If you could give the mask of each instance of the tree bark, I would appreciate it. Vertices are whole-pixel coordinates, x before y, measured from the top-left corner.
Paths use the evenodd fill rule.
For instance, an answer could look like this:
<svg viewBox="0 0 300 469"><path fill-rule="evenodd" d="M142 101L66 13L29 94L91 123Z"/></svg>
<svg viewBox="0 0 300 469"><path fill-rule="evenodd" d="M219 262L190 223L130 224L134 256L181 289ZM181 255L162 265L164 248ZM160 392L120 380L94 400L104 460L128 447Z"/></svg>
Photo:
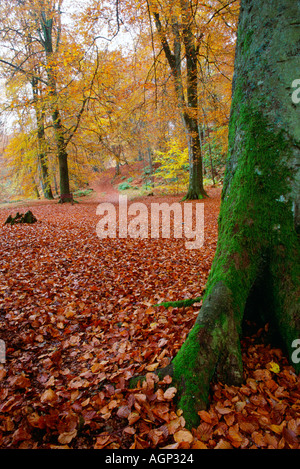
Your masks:
<svg viewBox="0 0 300 469"><path fill-rule="evenodd" d="M38 161L40 166L41 174L41 178L43 194L46 199L54 199L50 183L48 164L46 153L47 144L46 143L44 121L44 117L43 110L39 109L38 94L38 81L34 76L31 81L36 118L37 126L38 153Z"/></svg>
<svg viewBox="0 0 300 469"><path fill-rule="evenodd" d="M292 83L297 74L299 43L299 3L292 0L278 0L271 2L260 0L242 0L241 5L233 85L233 94L229 135L229 155L226 170L219 221L219 235L216 253L207 284L202 308L187 339L168 368L158 371L160 375L171 374L178 389L178 407L183 410L187 425L193 426L198 424L197 412L207 406L211 380L216 379L230 385L240 385L243 380L243 371L240 344L243 322L250 315L253 320L267 322L277 335L278 343L291 361L293 340L300 338L299 281L299 188L299 166L300 148L299 109L292 101ZM298 374L300 370L300 364L291 362Z"/></svg>
<svg viewBox="0 0 300 469"><path fill-rule="evenodd" d="M70 191L69 175L68 162L68 156L66 148L66 144L63 132L60 116L58 109L54 109L52 115L53 125L55 133L56 142L57 148L57 153L59 165L59 174L60 178L59 182L60 186L60 202L63 203L69 202L73 202L73 197Z"/></svg>
<svg viewBox="0 0 300 469"><path fill-rule="evenodd" d="M186 200L201 199L208 196L203 185L203 180L202 157L201 143L198 130L198 67L197 63L198 59L198 52L193 33L191 27L192 23L191 6L188 0L180 0L182 15L182 22L183 42L185 47L187 84L187 104L183 116L188 140L190 172L189 185L188 191L185 197Z"/></svg>

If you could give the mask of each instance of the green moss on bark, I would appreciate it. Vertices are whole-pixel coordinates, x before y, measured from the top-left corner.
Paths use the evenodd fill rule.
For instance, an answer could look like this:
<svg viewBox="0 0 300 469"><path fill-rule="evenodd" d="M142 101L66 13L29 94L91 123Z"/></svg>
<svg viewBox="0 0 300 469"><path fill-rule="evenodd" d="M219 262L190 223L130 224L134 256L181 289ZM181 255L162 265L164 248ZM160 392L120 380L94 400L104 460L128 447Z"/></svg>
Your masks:
<svg viewBox="0 0 300 469"><path fill-rule="evenodd" d="M198 316L196 322L187 339L172 362L172 370L173 382L178 388L178 407L183 410L188 428L196 425L199 420L197 411L206 407L208 403L210 384L215 376L226 378L233 384L241 383L242 375L242 368L238 334L236 330L232 307L232 296L230 290L220 281L213 289L212 295L207 297L206 302Z"/></svg>
<svg viewBox="0 0 300 469"><path fill-rule="evenodd" d="M174 382L178 388L180 397L178 403L178 407L182 409L186 420L190 426L196 426L198 422L197 410L206 407L210 381L211 377L205 363L207 359L205 352L201 347L201 339L199 335L200 331L203 326L196 324L189 334L188 338L181 348L180 353L175 358L173 362L173 376Z"/></svg>

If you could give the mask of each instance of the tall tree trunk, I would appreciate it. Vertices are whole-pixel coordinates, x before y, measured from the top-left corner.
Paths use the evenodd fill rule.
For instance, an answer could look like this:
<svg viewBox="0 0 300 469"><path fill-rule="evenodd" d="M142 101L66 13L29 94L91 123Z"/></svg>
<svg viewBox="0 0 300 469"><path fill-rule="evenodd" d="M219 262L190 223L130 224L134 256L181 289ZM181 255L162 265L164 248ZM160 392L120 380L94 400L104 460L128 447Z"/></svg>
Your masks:
<svg viewBox="0 0 300 469"><path fill-rule="evenodd" d="M58 109L54 109L52 115L53 125L55 134L57 149L57 153L59 165L60 187L60 203L73 202L73 197L70 191L69 175L68 162L68 156L66 148L66 144L63 132L60 116Z"/></svg>
<svg viewBox="0 0 300 469"><path fill-rule="evenodd" d="M139 149L138 152L138 159L139 163L141 161L143 161L143 153L141 149Z"/></svg>
<svg viewBox="0 0 300 469"><path fill-rule="evenodd" d="M207 194L204 188L203 183L203 168L202 157L201 142L199 137L198 128L198 119L185 115L184 120L188 145L189 165L189 185L187 193L183 200L194 200L201 199L207 197Z"/></svg>
<svg viewBox="0 0 300 469"><path fill-rule="evenodd" d="M65 138L58 103L58 98L56 76L54 60L54 53L52 41L53 21L52 17L47 18L47 15L45 11L41 11L40 18L40 23L43 34L43 44L45 51L47 66L47 74L49 91L50 103L52 115L53 126L57 148L57 155L59 164L60 184L60 203L72 202L73 198L70 192L69 173L68 165L67 142ZM59 42L59 32L58 34L57 45Z"/></svg>
<svg viewBox="0 0 300 469"><path fill-rule="evenodd" d="M197 48L195 44L195 40L191 30L191 12L188 0L181 0L180 4L182 13L182 36L180 33L180 28L176 19L173 20L172 28L174 39L174 52L172 52L167 38L162 26L159 13L154 11L154 16L157 30L159 34L161 43L173 76L178 104L186 135L188 148L189 160L189 185L187 193L185 197L186 200L201 199L208 196L203 185L202 160L201 144L198 132L198 81L197 58ZM185 49L186 65L186 98L185 94L181 69L182 68L181 43L183 41Z"/></svg>
<svg viewBox="0 0 300 469"><path fill-rule="evenodd" d="M49 200L54 199L50 183L50 179L47 158L45 150L45 142L46 144L45 138L41 135L44 135L44 129L40 128L38 131L38 159L40 167L41 173L42 190L45 198Z"/></svg>
<svg viewBox="0 0 300 469"><path fill-rule="evenodd" d="M161 375L171 373L178 389L179 405L189 426L198 424L197 410L206 408L211 380L215 378L229 385L240 385L243 380L243 369L240 347L243 319L250 316L257 321L269 322L296 371L300 372L300 363L292 363L293 341L300 338L299 281L299 241L297 235L299 231L299 185L300 177L299 164L300 150L299 109L292 101L292 82L297 76L299 41L299 3L292 0L279 0L268 2L261 0L241 0L241 6L236 54L229 136L229 152L219 220L219 236L216 254L207 284L202 308L188 337L168 368L160 371Z"/></svg>
<svg viewBox="0 0 300 469"><path fill-rule="evenodd" d="M189 0L180 0L182 15L182 33L185 50L186 61L187 101L183 116L188 140L190 172L189 185L185 199L190 200L197 199L201 199L208 196L203 185L203 177L202 156L201 143L198 130L198 74L197 57L198 53L193 33L191 29L192 19L192 12Z"/></svg>
<svg viewBox="0 0 300 469"><path fill-rule="evenodd" d="M32 78L31 82L33 93L33 97L36 117L37 127L38 151L38 159L40 167L41 173L41 178L43 194L46 199L54 199L50 183L48 164L46 153L47 143L46 144L44 121L44 117L43 110L39 109L38 96L38 82L36 78Z"/></svg>

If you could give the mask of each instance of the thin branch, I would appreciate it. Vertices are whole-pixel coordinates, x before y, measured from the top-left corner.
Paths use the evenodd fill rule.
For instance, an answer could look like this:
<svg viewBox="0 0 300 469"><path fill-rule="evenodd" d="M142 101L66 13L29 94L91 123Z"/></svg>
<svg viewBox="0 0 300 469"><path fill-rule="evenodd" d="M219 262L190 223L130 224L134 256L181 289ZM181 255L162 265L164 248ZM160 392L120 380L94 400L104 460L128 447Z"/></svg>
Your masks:
<svg viewBox="0 0 300 469"><path fill-rule="evenodd" d="M222 7L215 11L211 17L206 24L207 25L213 20L215 16L219 15L221 11L222 11L231 5L237 2L239 0L233 0L228 3L224 5L222 5Z"/></svg>
<svg viewBox="0 0 300 469"><path fill-rule="evenodd" d="M152 20L150 8L149 1L147 0L147 9L150 25L151 37L151 41L153 57L154 62L153 63L154 72L155 86L155 103L157 109L158 102L157 83L157 78L156 59L155 48L154 41L154 37L152 24Z"/></svg>
<svg viewBox="0 0 300 469"><path fill-rule="evenodd" d="M80 110L77 116L76 124L73 127L73 129L71 133L68 137L66 141L66 146L67 146L69 142L70 142L78 128L81 120L81 118L85 109L86 104L88 103L91 98L92 89L96 78L99 67L99 58L98 49L97 52L97 57L96 66L93 75L91 83L89 87L89 96L85 98L84 99Z"/></svg>
<svg viewBox="0 0 300 469"><path fill-rule="evenodd" d="M100 35L95 37L93 41L94 42L99 39L103 39L109 42L111 42L118 34L120 30L120 26L122 22L120 19L119 14L119 0L116 0L116 16L117 26L117 30L113 35L111 38L106 38L108 37L102 36Z"/></svg>
<svg viewBox="0 0 300 469"><path fill-rule="evenodd" d="M48 84L47 82L40 77L33 74L21 68L21 67L14 64L3 59L0 59L0 63L7 65L17 71L23 74L27 77L29 76L38 80L42 83L46 85Z"/></svg>

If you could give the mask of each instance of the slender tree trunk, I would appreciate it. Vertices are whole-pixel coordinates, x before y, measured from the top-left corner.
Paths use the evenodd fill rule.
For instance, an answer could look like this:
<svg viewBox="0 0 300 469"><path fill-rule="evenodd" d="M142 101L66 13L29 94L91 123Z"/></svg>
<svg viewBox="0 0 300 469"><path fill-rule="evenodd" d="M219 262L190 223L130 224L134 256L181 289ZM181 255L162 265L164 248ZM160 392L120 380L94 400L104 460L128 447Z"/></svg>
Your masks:
<svg viewBox="0 0 300 469"><path fill-rule="evenodd" d="M42 189L45 198L52 201L53 197L54 199L50 183L50 179L49 174L47 157L45 151L43 151L44 146L45 142L45 139L38 135L38 156L39 164L41 169ZM39 129L38 132L39 134Z"/></svg>
<svg viewBox="0 0 300 469"><path fill-rule="evenodd" d="M203 185L203 176L201 143L198 130L198 74L197 57L198 53L191 27L192 21L191 12L191 8L189 0L181 0L183 39L185 50L187 74L187 105L184 112L184 120L187 134L189 141L189 154L190 174L188 191L185 199L191 200L196 199L201 199L208 196Z"/></svg>
<svg viewBox="0 0 300 469"><path fill-rule="evenodd" d="M203 168L202 157L201 144L198 131L198 122L197 118L192 118L185 114L184 120L188 144L189 164L189 185L187 193L183 200L192 200L201 199L208 196L206 192L203 185Z"/></svg>
<svg viewBox="0 0 300 469"><path fill-rule="evenodd" d="M34 178L33 179L33 188L37 199L40 199L40 195L38 187Z"/></svg>
<svg viewBox="0 0 300 469"><path fill-rule="evenodd" d="M292 101L292 83L298 71L299 20L299 3L292 0L278 0L271 2L260 0L241 0L241 6L236 55L229 137L229 157L226 170L219 221L219 237L216 253L208 281L202 307L196 321L187 339L169 366L158 373L173 375L173 381L178 388L179 406L183 411L188 425L193 426L198 424L197 412L207 406L211 380L216 378L224 383L238 385L243 382L243 370L240 346L240 340L244 319L251 316L256 321L268 322L295 369L299 374L300 364L292 362L293 342L300 337L299 282L299 241L297 235L299 231L299 183L300 179L299 162L300 153L299 108Z"/></svg>
<svg viewBox="0 0 300 469"><path fill-rule="evenodd" d="M201 148L203 148L203 143L205 140L207 135L207 138L208 150L210 165L211 175L213 183L214 186L216 182L215 179L216 175L215 174L214 164L213 166L212 150L209 135L209 128L207 124L206 115L204 110L202 107L202 109L204 116L205 121L204 125L198 124L198 130L200 138L201 144ZM204 169L204 175L205 173L205 167Z"/></svg>
<svg viewBox="0 0 300 469"><path fill-rule="evenodd" d="M116 159L116 164L115 177L120 175L121 174L120 171L120 161L118 157Z"/></svg>
<svg viewBox="0 0 300 469"><path fill-rule="evenodd" d="M42 188L45 199L53 199L52 189L51 189L49 173L48 164L46 153L47 143L46 143L44 122L44 118L43 111L39 109L38 96L38 86L37 79L33 78L31 82L32 86L34 103L36 117L37 127L38 153L38 159L40 167L41 172Z"/></svg>
<svg viewBox="0 0 300 469"><path fill-rule="evenodd" d="M152 153L151 148L149 145L147 149L148 154L149 170L149 175L151 183L152 188L154 188L154 179L153 170Z"/></svg>
<svg viewBox="0 0 300 469"><path fill-rule="evenodd" d="M60 195L59 194L59 191L57 181L55 172L54 171L53 178L54 188L56 196Z"/></svg>
<svg viewBox="0 0 300 469"><path fill-rule="evenodd" d="M172 26L174 41L174 52L172 52L162 26L158 12L154 12L154 16L157 30L159 34L162 46L170 67L175 83L175 88L178 104L186 135L188 148L189 160L189 185L185 200L201 199L208 196L203 185L202 160L201 144L198 132L198 83L197 56L197 49L191 29L191 15L189 5L189 1L181 0L182 22L182 37L178 23L174 18ZM185 94L181 69L182 65L181 46L182 40L184 44L187 68L186 75L186 98Z"/></svg>

